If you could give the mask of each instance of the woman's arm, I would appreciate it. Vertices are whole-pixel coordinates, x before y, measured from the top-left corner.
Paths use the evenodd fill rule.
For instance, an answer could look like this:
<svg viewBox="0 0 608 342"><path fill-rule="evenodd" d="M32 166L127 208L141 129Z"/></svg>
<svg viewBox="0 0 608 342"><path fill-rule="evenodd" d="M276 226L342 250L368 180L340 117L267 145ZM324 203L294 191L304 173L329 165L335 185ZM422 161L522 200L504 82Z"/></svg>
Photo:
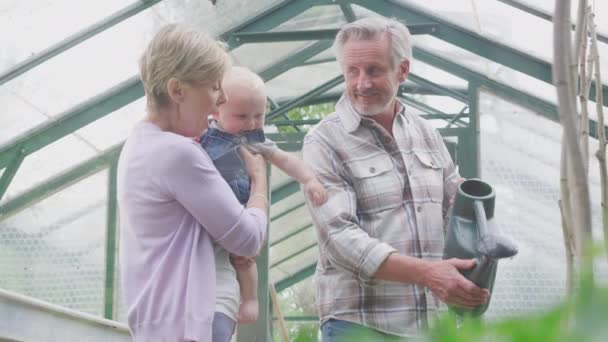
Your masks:
<svg viewBox="0 0 608 342"><path fill-rule="evenodd" d="M218 243L230 253L242 256L255 256L261 248L265 240L267 225L267 206L263 200L256 198L248 208L244 208L238 201L207 155L200 146L189 140L187 144L176 144L166 170L164 179L167 187L177 201L191 214L214 239ZM256 191L266 194L265 174L262 181L256 177Z"/></svg>

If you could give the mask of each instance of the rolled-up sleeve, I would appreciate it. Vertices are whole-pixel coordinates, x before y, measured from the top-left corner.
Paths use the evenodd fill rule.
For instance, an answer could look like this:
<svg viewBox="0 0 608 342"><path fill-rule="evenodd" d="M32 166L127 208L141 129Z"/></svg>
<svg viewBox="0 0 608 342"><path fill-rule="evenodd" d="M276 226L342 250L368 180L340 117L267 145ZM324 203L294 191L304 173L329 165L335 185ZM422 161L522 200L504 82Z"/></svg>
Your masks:
<svg viewBox="0 0 608 342"><path fill-rule="evenodd" d="M311 167L319 180L328 192L328 199L323 205L316 207L307 202L315 226L321 254L325 257L335 266L352 273L363 282L370 280L387 257L396 250L387 244L369 236L367 232L361 228L356 214L357 210L357 204L356 194L351 184L343 172L341 163L331 148L325 143L310 134L305 140L303 147L303 158Z"/></svg>
<svg viewBox="0 0 608 342"><path fill-rule="evenodd" d="M233 254L241 256L255 256L264 244L267 227L267 216L262 210L255 208L244 208L238 201L229 187L214 166L211 160L199 146L193 143L177 147L170 163L173 167L168 173L166 182L173 196L201 225L224 249Z"/></svg>

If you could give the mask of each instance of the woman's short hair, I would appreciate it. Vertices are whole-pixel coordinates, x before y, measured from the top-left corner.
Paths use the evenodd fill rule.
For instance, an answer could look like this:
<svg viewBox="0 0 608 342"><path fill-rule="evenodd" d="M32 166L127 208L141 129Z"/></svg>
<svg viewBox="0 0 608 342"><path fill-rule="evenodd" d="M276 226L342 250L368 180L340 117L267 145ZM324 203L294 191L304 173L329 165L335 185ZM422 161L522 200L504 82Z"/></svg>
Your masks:
<svg viewBox="0 0 608 342"><path fill-rule="evenodd" d="M342 65L343 57L343 50L345 43L349 40L373 40L381 38L383 34L387 34L389 39L392 53L391 60L393 68L401 64L404 60L411 61L412 57L412 49L411 36L408 28L402 23L392 18L388 18L377 16L369 16L344 25L337 34L333 46L338 61Z"/></svg>
<svg viewBox="0 0 608 342"><path fill-rule="evenodd" d="M205 81L214 82L220 80L231 65L231 63L224 44L215 40L207 34L178 24L170 24L160 29L149 44L139 61L140 75L148 101L156 105L161 106L168 104L169 99L167 91L167 83L172 78L184 81Z"/></svg>

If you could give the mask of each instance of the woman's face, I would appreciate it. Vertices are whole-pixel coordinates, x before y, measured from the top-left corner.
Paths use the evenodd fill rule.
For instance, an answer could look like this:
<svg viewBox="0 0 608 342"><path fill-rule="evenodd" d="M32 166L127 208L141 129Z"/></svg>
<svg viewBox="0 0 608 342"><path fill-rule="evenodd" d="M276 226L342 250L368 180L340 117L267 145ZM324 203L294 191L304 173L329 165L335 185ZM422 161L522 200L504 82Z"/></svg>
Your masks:
<svg viewBox="0 0 608 342"><path fill-rule="evenodd" d="M221 85L221 80L210 82L197 81L187 82L181 82L182 89L182 93L179 99L177 113L173 119L173 132L188 137L198 137L208 128L208 116L212 113L217 112L219 106L228 100Z"/></svg>

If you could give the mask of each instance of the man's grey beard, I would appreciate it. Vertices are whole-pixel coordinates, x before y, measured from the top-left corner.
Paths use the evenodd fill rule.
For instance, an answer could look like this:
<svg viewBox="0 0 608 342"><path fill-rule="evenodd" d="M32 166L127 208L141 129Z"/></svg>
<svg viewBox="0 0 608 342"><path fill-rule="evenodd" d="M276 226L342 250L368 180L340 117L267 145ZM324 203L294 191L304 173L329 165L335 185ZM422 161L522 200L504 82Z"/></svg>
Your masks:
<svg viewBox="0 0 608 342"><path fill-rule="evenodd" d="M354 108L356 112L362 116L369 117L374 116L380 114L386 110L390 105L390 103L382 107L377 106L373 106L374 111L370 112L364 112L360 110L357 106L357 104L353 103L353 108Z"/></svg>

